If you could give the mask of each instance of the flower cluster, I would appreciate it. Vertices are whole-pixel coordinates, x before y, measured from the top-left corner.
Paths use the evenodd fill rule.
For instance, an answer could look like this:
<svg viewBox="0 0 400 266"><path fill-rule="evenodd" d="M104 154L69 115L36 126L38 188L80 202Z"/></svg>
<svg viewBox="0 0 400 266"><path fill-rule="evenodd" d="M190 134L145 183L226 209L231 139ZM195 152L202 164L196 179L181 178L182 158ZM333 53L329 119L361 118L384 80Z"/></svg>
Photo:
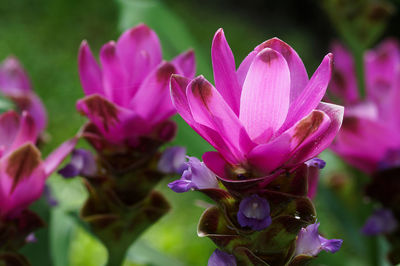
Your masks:
<svg viewBox="0 0 400 266"><path fill-rule="evenodd" d="M215 83L215 87L202 76L190 79L174 74L171 79L171 94L173 102L178 112L189 125L215 148L216 152L208 152L203 155L204 164L195 158L190 158L180 180L172 182L169 186L176 192L199 190L214 200L218 204L206 210L200 220L198 231L199 236L209 236L221 250L217 250L210 259L209 266L224 262L228 265L244 264L249 265L286 265L298 255L313 257L324 247L314 251L314 247L324 245L325 238L314 237L315 230L309 230L314 235L309 237L312 241L303 241L307 233L300 230L315 222L315 211L312 203L307 196L309 189L315 194L315 177L310 177L309 168L322 168L324 163L315 157L330 144L340 128L343 114L343 107L321 102L331 77L332 65L332 55L328 53L310 80L301 60L295 51L287 44L276 38L268 40L255 48L243 61L237 70L232 52L225 38L223 30L219 29L215 35L212 44L212 59ZM333 251L339 250L340 244L324 250ZM298 236L297 250L301 253L293 254ZM313 249L312 253L301 254L309 248Z"/></svg>

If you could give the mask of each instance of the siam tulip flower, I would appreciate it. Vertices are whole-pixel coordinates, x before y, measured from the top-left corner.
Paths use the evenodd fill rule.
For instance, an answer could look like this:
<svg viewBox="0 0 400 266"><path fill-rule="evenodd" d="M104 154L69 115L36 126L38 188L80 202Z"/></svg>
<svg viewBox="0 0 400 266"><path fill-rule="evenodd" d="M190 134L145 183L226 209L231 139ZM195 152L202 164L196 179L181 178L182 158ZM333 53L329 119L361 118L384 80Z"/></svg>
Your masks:
<svg viewBox="0 0 400 266"><path fill-rule="evenodd" d="M167 119L176 113L169 96L169 86L170 76L175 73L192 79L195 72L195 61L193 52L189 51L179 55L169 62L162 60L161 47L157 34L143 23L124 32L116 42L112 41L107 43L100 50L100 60L101 66L97 63L86 41L82 42L79 53L79 73L85 97L77 102L77 109L90 119L91 123L96 127L96 135L100 135L109 143L122 146L127 145L132 147L137 146L138 137L154 135L163 140L168 140L175 134L175 126Z"/></svg>
<svg viewBox="0 0 400 266"><path fill-rule="evenodd" d="M37 140L38 132L34 119L25 110L20 117L15 111L9 111L0 115L0 147L1 151L0 164L0 219L13 219L22 213L29 205L40 197L44 188L46 179L55 171L58 166L74 147L77 141L77 137L66 142L54 151L43 161L40 152L34 144Z"/></svg>
<svg viewBox="0 0 400 266"><path fill-rule="evenodd" d="M210 257L208 262L208 266L235 266L237 265L236 260L234 256L222 251L218 249L216 249Z"/></svg>
<svg viewBox="0 0 400 266"><path fill-rule="evenodd" d="M37 95L33 92L30 81L25 71L17 58L10 56L4 60L0 66L0 93L14 101L20 111L28 111L33 118L38 132L42 132L45 128L47 123L47 116L45 108L42 102Z"/></svg>
<svg viewBox="0 0 400 266"><path fill-rule="evenodd" d="M277 38L270 39L256 47L243 61L237 70L232 52L225 38L223 30L219 29L215 35L212 46L212 58L215 83L215 87L202 76L191 80L175 74L171 80L172 100L178 112L189 125L215 148L217 152L208 152L203 155L204 163L223 180L231 182L240 182L244 179L265 177L281 169L292 169L317 155L329 145L340 128L344 107L320 102L329 83L332 67L332 55L328 53L310 80L300 58L290 46ZM269 183L273 177L264 182Z"/></svg>
<svg viewBox="0 0 400 266"><path fill-rule="evenodd" d="M319 235L318 231L319 223L315 223L310 225L305 228L302 228L299 233L296 243L296 255L305 255L309 256L314 257L318 255L320 251L324 250L328 252L333 253L337 252L340 248L342 244L343 240L339 239L333 239L329 240Z"/></svg>
<svg viewBox="0 0 400 266"><path fill-rule="evenodd" d="M375 49L368 51L364 57L366 92L365 100L361 98L358 93L354 63L350 54L341 44L334 44L333 49L336 61L332 82L330 84L330 91L333 97L342 102L346 107L342 128L332 146L332 150L353 166L367 173L371 173L382 168L386 168L396 163L400 149L400 137L398 133L400 128L398 111L400 91L400 48L395 40L386 40Z"/></svg>

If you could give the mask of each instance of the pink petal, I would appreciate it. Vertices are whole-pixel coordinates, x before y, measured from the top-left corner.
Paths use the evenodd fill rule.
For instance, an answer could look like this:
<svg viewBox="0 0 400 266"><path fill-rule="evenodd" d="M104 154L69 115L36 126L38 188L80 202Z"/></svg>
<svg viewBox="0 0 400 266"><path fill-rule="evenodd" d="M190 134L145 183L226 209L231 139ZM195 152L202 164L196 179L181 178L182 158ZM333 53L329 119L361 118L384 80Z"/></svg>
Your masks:
<svg viewBox="0 0 400 266"><path fill-rule="evenodd" d="M267 48L260 52L257 56L250 67L249 71L245 80L241 97L240 114L240 120L243 124L252 140L258 143L266 143L272 135L282 124L285 120L289 106L290 82L290 75L288 66L283 56L272 49ZM264 134L267 130L268 134Z"/></svg>
<svg viewBox="0 0 400 266"><path fill-rule="evenodd" d="M260 52L266 48L270 48L276 51L282 55L285 59L288 65L290 73L290 102L292 103L301 93L306 86L308 82L308 75L304 65L301 59L293 48L289 45L281 40L277 38L273 38L266 41L255 48L255 52L256 51Z"/></svg>
<svg viewBox="0 0 400 266"><path fill-rule="evenodd" d="M241 87L243 87L244 82L251 64L256 56L259 52L257 51L253 51L249 53L241 63L237 70L237 76L240 88Z"/></svg>
<svg viewBox="0 0 400 266"><path fill-rule="evenodd" d="M119 105L124 106L128 103L129 97L129 88L127 85L126 79L127 73L123 68L121 64L120 60L117 54L115 42L112 41L102 46L100 53L100 60L102 65L103 71L103 81L105 94L110 100Z"/></svg>
<svg viewBox="0 0 400 266"><path fill-rule="evenodd" d="M331 123L330 118L324 113L320 111L314 111L297 123L291 128L281 135L277 137L267 144L262 144L253 149L248 157L249 163L261 171L267 174L280 167L286 167L289 160L292 162L297 156L297 154L310 144L312 144L321 134L326 132ZM296 160L296 163L290 163L290 168L291 166L302 162Z"/></svg>
<svg viewBox="0 0 400 266"><path fill-rule="evenodd" d="M14 141L19 129L20 123L20 119L18 114L14 111L8 111L0 115L0 148L1 146L3 151L8 149L11 146Z"/></svg>
<svg viewBox="0 0 400 266"><path fill-rule="evenodd" d="M188 85L186 93L191 112L195 121L218 132L230 148L232 152L239 161L243 160L243 156L253 147L253 145L244 128L235 114L215 88L203 77L199 76Z"/></svg>
<svg viewBox="0 0 400 266"><path fill-rule="evenodd" d="M97 93L100 94L104 94L102 82L102 77L101 70L93 55L87 42L83 41L80 46L78 59L79 73L80 78L85 95L89 95Z"/></svg>
<svg viewBox="0 0 400 266"><path fill-rule="evenodd" d="M236 162L227 145L220 135L214 130L198 123L194 120L186 97L186 89L190 81L186 78L178 75L172 75L171 80L171 95L173 104L177 111L186 122L201 136L215 148L222 153L227 160L232 163Z"/></svg>
<svg viewBox="0 0 400 266"><path fill-rule="evenodd" d="M223 30L219 29L216 33L213 40L211 53L212 55L212 61L214 74L214 78L216 87L221 95L236 115L240 114L239 113L239 109L241 89L239 85L238 80L236 74L236 68L233 54L226 40Z"/></svg>
<svg viewBox="0 0 400 266"><path fill-rule="evenodd" d="M317 131L299 146L291 157L291 164L298 164L306 161L314 157L315 157L329 146L338 133L341 126L342 125L344 109L342 106L331 104L321 102L318 106L317 109L322 112L329 117L329 124L325 129L322 125Z"/></svg>
<svg viewBox="0 0 400 266"><path fill-rule="evenodd" d="M173 63L179 71L178 72L184 76L188 78L193 79L195 75L196 68L194 51L193 50L189 50L179 55L172 60L171 63Z"/></svg>
<svg viewBox="0 0 400 266"><path fill-rule="evenodd" d="M305 88L294 102L290 106L286 120L282 127L279 130L280 133L288 129L298 121L310 113L319 104L325 93L331 77L332 67L332 54L328 54L324 59L310 80Z"/></svg>
<svg viewBox="0 0 400 266"><path fill-rule="evenodd" d="M143 82L130 104L131 107L144 119L148 120L150 124L155 124L166 119L175 113L176 111L171 102L170 91L169 87L171 75L177 72L177 71L173 64L168 62L163 62L151 73L148 76Z"/></svg>
<svg viewBox="0 0 400 266"><path fill-rule="evenodd" d="M99 95L95 94L90 96L89 96L82 99L77 102L77 109L89 118L91 122L95 125L102 134L105 139L112 143L119 144L124 141L128 137L132 137L149 132L149 126L146 121L137 122L135 118L137 115L130 110L117 106ZM134 122L136 129L135 131L127 132L129 128L129 124Z"/></svg>
<svg viewBox="0 0 400 266"><path fill-rule="evenodd" d="M17 135L16 136L13 143L9 149L13 150L28 142L36 143L38 135L38 132L36 127L35 122L32 117L28 112L24 111L21 118L20 124Z"/></svg>
<svg viewBox="0 0 400 266"><path fill-rule="evenodd" d="M366 81L367 99L376 103L379 108L380 117L386 121L393 119L393 112L395 112L398 105L398 97L396 97L398 93L400 70L400 48L398 43L393 40L387 40L381 44L378 48L367 52L365 56L365 73ZM389 121L390 124L393 121Z"/></svg>
<svg viewBox="0 0 400 266"><path fill-rule="evenodd" d="M27 143L5 157L2 158L0 162L0 216L13 218L12 217L17 215L31 203L39 198L42 192L44 186L45 178L39 151L32 143Z"/></svg>
<svg viewBox="0 0 400 266"><path fill-rule="evenodd" d="M42 101L40 99L35 93L31 92L23 94L12 97L12 99L16 104L17 105L19 110L23 111L27 111L33 118L38 132L42 132L45 128L47 124L47 113Z"/></svg>
<svg viewBox="0 0 400 266"><path fill-rule="evenodd" d="M397 149L400 145L400 138L397 130L393 130L389 125L381 121L375 121L358 117L350 117L346 116L343 122L343 125L335 141L331 147L333 150L342 156L353 165L369 172L373 171L384 157L389 149Z"/></svg>
<svg viewBox="0 0 400 266"><path fill-rule="evenodd" d="M248 155L248 163L254 167L258 170L263 172L264 174L268 174L283 165L289 158L291 150L290 146L291 138L287 133L276 138L268 143L259 145L254 148Z"/></svg>
<svg viewBox="0 0 400 266"><path fill-rule="evenodd" d="M69 155L75 147L78 140L78 139L79 138L75 137L71 139L67 141L66 141L62 144L48 156L45 160L43 164L46 177L49 177L57 168L65 158L65 157Z"/></svg>
<svg viewBox="0 0 400 266"><path fill-rule="evenodd" d="M4 60L0 66L0 91L5 94L9 94L22 93L31 91L31 85L28 76L19 61L15 57L11 56Z"/></svg>
<svg viewBox="0 0 400 266"><path fill-rule="evenodd" d="M354 64L352 56L345 48L345 47L338 43L335 43L332 47L332 52L334 56L334 66L332 75L332 79L329 85L329 91L333 94L340 99L344 101L345 104L351 104L357 102L359 98L358 91L357 81Z"/></svg>
<svg viewBox="0 0 400 266"><path fill-rule="evenodd" d="M227 163L221 155L217 152L210 151L203 154L202 158L207 167L215 174L219 177L224 178L226 178L226 169Z"/></svg>
<svg viewBox="0 0 400 266"><path fill-rule="evenodd" d="M117 52L120 59L129 78L127 81L130 88L130 98L134 95L142 82L153 69L161 63L162 57L160 42L155 32L144 24L139 24L139 25L124 32L117 41Z"/></svg>

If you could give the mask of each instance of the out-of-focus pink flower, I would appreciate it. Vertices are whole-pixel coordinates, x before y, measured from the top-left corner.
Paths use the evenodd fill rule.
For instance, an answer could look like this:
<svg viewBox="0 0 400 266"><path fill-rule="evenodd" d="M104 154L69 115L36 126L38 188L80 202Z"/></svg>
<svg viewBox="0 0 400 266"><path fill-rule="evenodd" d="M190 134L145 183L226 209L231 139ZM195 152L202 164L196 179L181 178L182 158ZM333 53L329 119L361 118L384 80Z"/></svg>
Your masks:
<svg viewBox="0 0 400 266"><path fill-rule="evenodd" d="M77 142L77 137L67 141L49 155L46 160L42 161L40 152L34 144L37 140L38 132L35 122L32 116L25 111L20 115L13 111L9 111L0 115L0 148L1 152L0 163L0 219L13 218L17 216L34 201L38 199L41 195L44 187L46 178L55 170L61 162L72 150Z"/></svg>
<svg viewBox="0 0 400 266"><path fill-rule="evenodd" d="M400 103L400 48L395 40L387 40L374 49L367 52L364 57L366 95L364 100L359 96L354 63L350 53L341 44L333 44L333 50L335 57L335 67L330 89L332 96L337 97L346 107L342 128L332 146L332 150L354 166L368 173L378 170L380 164L391 160L390 155L392 151L400 149L400 117L399 113Z"/></svg>
<svg viewBox="0 0 400 266"><path fill-rule="evenodd" d="M79 73L84 92L86 97L77 102L77 109L89 118L91 122L95 125L106 140L114 144L129 143L135 143L137 137L148 134L165 121L176 112L169 95L169 82L172 74L177 73L192 79L195 73L195 60L193 51L188 51L178 56L169 62L162 60L161 47L157 34L143 23L135 27L124 32L116 42L112 41L102 47L100 53L101 68L93 56L86 41L82 42L79 53Z"/></svg>
<svg viewBox="0 0 400 266"><path fill-rule="evenodd" d="M35 121L35 124L39 132L42 132L45 128L47 124L47 116L45 108L42 102L37 95L33 91L28 76L17 58L10 56L4 60L0 66L0 93L14 101L20 111L28 111Z"/></svg>
<svg viewBox="0 0 400 266"><path fill-rule="evenodd" d="M332 65L332 55L328 53L310 80L300 58L290 46L277 38L270 39L256 47L243 61L237 70L232 52L225 38L223 30L219 29L215 35L212 46L212 58L215 83L215 87L202 76L192 80L174 74L171 80L171 91L173 102L178 112L189 125L218 151L204 153L203 160L221 179L225 176L227 163L231 166L239 179L243 179L242 172L253 177L269 175L279 168L290 169L316 156L329 145L340 128L344 107L320 102L330 81Z"/></svg>

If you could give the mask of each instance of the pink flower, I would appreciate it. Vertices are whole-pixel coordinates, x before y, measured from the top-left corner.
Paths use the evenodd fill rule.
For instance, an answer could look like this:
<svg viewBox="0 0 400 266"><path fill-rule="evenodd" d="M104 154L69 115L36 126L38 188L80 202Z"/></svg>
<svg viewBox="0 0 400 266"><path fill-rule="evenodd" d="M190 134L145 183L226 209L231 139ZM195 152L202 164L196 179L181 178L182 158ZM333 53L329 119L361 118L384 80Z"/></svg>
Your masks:
<svg viewBox="0 0 400 266"><path fill-rule="evenodd" d="M47 116L45 108L42 102L39 98L33 91L28 77L25 71L22 66L16 58L11 56L4 60L0 66L0 92L15 102L19 110L24 111L24 110L28 111L35 121L35 124L39 132L43 131L47 124Z"/></svg>
<svg viewBox="0 0 400 266"><path fill-rule="evenodd" d="M338 44L333 45L336 62L332 81L330 85L330 92L346 105L346 110L342 128L331 147L334 151L352 165L368 173L377 170L380 164L386 164L393 160L392 155L395 155L400 148L400 137L398 133L400 129L399 103L400 97L400 50L398 44L393 40L387 40L373 50L368 51L364 57L366 96L363 100L358 93L354 63L350 53L342 46Z"/></svg>
<svg viewBox="0 0 400 266"><path fill-rule="evenodd" d="M135 143L137 137L147 135L152 132L176 112L171 102L169 94L169 81L172 74L177 73L192 79L195 73L195 61L193 52L189 51L179 55L170 62L163 61L160 43L156 33L144 24L141 24L124 32L116 42L111 41L103 46L100 52L100 67L93 56L86 41L82 42L79 53L79 73L84 92L87 97L77 102L77 109L89 118L106 140L114 144Z"/></svg>
<svg viewBox="0 0 400 266"><path fill-rule="evenodd" d="M290 169L316 156L330 144L338 131L342 121L343 107L321 102L331 76L332 62L332 55L328 53L310 80L303 64L296 52L287 44L276 38L271 39L259 45L247 56L236 71L235 60L221 28L215 35L212 46L212 58L215 82L215 87L202 76L192 80L176 75L171 79L171 91L173 102L178 112L189 125L218 151L203 154L203 162L221 178L226 178L228 172L226 166L230 165L236 176L229 176L229 180L249 177L260 177L271 174L278 169Z"/></svg>
<svg viewBox="0 0 400 266"><path fill-rule="evenodd" d="M74 147L77 141L77 137L67 141L49 155L46 160L42 161L40 152L35 145L38 135L38 131L33 117L25 111L20 117L15 111L9 111L0 115L0 149L1 153L0 160L0 219L15 218L34 201L38 199L41 195L44 187L45 181Z"/></svg>

